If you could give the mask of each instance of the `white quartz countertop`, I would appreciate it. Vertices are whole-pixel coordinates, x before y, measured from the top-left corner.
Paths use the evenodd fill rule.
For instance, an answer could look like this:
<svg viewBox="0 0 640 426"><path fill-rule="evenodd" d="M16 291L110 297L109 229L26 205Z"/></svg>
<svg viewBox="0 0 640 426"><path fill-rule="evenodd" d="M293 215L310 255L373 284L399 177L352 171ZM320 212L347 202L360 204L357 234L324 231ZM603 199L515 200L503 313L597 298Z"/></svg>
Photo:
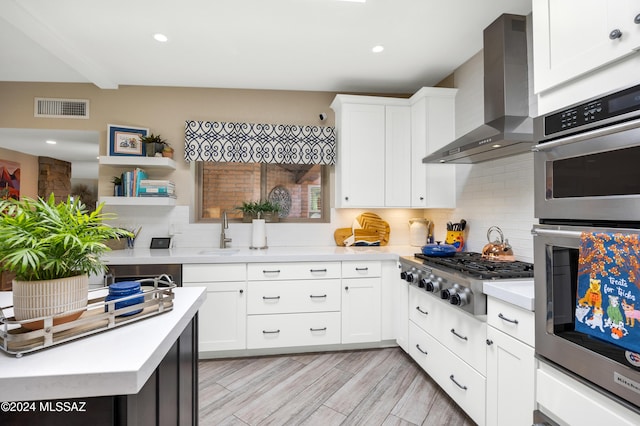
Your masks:
<svg viewBox="0 0 640 426"><path fill-rule="evenodd" d="M534 279L529 280L509 280L493 282L483 282L483 292L488 295L530 311L534 311L535 294Z"/></svg>
<svg viewBox="0 0 640 426"><path fill-rule="evenodd" d="M23 401L131 394L138 393L206 299L205 287L174 288L175 295L173 309L165 313L94 335L16 358L3 352L0 353L0 401ZM0 292L0 306L11 306L11 292Z"/></svg>
<svg viewBox="0 0 640 426"><path fill-rule="evenodd" d="M257 250L246 248L231 248L227 249L209 248L138 249L115 250L105 254L106 263L115 265L138 264L155 264L224 263L286 262L307 261L336 261L359 260L397 260L399 256L408 256L420 251L420 247L404 246L350 247L327 246L319 247L294 246L296 247L271 247L267 249Z"/></svg>

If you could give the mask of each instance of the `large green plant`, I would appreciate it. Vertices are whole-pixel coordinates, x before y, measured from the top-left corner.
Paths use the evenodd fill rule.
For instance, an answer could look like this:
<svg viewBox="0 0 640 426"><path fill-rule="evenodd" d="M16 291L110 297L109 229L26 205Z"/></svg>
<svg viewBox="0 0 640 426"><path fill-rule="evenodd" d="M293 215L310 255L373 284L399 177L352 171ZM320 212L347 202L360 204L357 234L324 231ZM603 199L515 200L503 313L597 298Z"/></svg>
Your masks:
<svg viewBox="0 0 640 426"><path fill-rule="evenodd" d="M56 204L52 193L48 200L24 198L20 200L9 199L0 201L0 260L2 269L14 272L17 280L26 281L58 279L82 274L101 273L107 268L100 256L110 249L103 243L108 239L132 236L128 231L107 225L102 221L115 218L115 215L102 212L103 203L90 213L82 201L69 199Z"/></svg>

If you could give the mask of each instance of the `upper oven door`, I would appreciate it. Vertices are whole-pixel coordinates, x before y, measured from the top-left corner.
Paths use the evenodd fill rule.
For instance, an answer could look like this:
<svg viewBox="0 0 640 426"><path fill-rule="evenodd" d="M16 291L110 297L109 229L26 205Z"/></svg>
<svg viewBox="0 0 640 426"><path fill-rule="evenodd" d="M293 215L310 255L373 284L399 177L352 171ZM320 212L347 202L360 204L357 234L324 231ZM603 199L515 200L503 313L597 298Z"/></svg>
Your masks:
<svg viewBox="0 0 640 426"><path fill-rule="evenodd" d="M534 147L534 169L535 217L542 219L571 219L640 221L640 119L604 127L546 142L540 143Z"/></svg>

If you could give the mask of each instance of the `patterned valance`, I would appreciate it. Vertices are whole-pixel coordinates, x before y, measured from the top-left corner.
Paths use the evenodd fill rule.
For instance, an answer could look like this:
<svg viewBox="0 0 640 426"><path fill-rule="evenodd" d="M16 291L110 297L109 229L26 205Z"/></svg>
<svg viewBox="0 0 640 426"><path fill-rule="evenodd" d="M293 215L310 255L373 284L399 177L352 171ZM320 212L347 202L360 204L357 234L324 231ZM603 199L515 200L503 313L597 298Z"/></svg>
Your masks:
<svg viewBox="0 0 640 426"><path fill-rule="evenodd" d="M335 149L336 141L334 128L322 126L306 126L271 124L262 124L198 121L186 121L185 128L185 158L186 162L195 161L261 163L288 164L322 164L329 165L335 163Z"/></svg>

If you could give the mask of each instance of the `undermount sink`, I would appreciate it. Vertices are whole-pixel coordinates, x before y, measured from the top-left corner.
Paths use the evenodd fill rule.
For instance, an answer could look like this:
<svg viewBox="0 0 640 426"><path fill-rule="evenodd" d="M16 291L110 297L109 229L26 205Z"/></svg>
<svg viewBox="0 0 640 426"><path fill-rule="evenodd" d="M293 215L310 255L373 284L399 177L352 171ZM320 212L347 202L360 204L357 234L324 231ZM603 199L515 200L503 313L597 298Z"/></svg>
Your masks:
<svg viewBox="0 0 640 426"><path fill-rule="evenodd" d="M213 248L211 249L205 249L198 252L199 255L229 255L234 254L239 252L239 249L235 248Z"/></svg>

